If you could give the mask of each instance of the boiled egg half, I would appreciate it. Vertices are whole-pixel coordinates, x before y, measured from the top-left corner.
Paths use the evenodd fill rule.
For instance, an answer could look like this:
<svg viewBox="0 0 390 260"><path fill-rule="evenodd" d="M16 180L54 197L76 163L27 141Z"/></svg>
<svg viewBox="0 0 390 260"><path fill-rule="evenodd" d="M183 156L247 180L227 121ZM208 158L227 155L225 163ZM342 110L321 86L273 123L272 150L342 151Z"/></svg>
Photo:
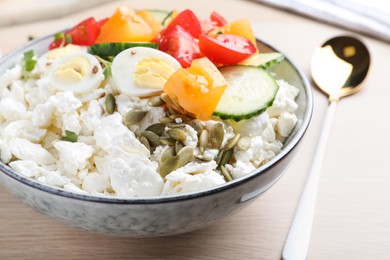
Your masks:
<svg viewBox="0 0 390 260"><path fill-rule="evenodd" d="M181 68L180 63L174 58L168 54L152 48L144 47L134 47L125 50L118 54L113 60L111 68L112 76L116 85L116 86L121 93L132 96L149 96L158 93L162 91L167 80L175 71Z"/></svg>
<svg viewBox="0 0 390 260"><path fill-rule="evenodd" d="M58 60L72 53L82 51L82 47L75 45L69 44L64 47L57 48L43 54L38 60L37 64L42 72L46 75L50 70L54 64L56 60Z"/></svg>
<svg viewBox="0 0 390 260"><path fill-rule="evenodd" d="M103 70L98 60L91 54L84 52L74 52L56 61L53 65L48 75L49 83L56 88L63 91L68 90L78 94L87 93L99 87L100 83L104 80Z"/></svg>

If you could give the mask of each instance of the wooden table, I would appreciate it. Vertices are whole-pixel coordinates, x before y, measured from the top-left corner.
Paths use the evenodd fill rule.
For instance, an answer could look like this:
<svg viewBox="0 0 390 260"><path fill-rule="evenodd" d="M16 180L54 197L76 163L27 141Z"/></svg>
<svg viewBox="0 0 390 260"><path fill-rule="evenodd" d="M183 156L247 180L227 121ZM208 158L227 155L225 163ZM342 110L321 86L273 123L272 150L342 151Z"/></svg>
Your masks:
<svg viewBox="0 0 390 260"><path fill-rule="evenodd" d="M327 105L327 98L315 89L314 94L315 108L311 124L297 156L284 176L276 185L245 209L212 227L188 234L172 237L149 239L132 239L99 235L68 227L34 211L10 195L4 188L0 187L0 259L119 259L123 258L138 259L279 259L288 230L310 165L320 132ZM369 47L372 57L371 73L362 91L342 101L338 107L326 155L314 221L312 237L308 259L390 259L390 173L389 169L390 97L389 75L390 45L360 36ZM217 10L229 20L247 17L252 21L257 37L269 42L287 54L308 76L311 56L315 47L330 37L348 32L301 17L251 2L231 0L169 1L135 0L126 3L135 8L192 9L201 17L205 17L213 10ZM84 18L92 15L100 18L110 15L116 7L124 3L112 3L64 18L5 28L0 28L0 49L5 53L26 42L28 35L42 36L72 25Z"/></svg>

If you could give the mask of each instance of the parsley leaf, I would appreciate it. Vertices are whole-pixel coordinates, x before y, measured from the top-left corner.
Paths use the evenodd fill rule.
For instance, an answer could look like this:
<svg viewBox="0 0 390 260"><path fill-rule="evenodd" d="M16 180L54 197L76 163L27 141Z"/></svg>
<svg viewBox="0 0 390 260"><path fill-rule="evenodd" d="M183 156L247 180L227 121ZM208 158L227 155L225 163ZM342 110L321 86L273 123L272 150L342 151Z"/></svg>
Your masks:
<svg viewBox="0 0 390 260"><path fill-rule="evenodd" d="M77 142L78 138L78 135L75 133L71 131L67 130L65 130L65 136L62 137L61 140L66 141L73 142Z"/></svg>

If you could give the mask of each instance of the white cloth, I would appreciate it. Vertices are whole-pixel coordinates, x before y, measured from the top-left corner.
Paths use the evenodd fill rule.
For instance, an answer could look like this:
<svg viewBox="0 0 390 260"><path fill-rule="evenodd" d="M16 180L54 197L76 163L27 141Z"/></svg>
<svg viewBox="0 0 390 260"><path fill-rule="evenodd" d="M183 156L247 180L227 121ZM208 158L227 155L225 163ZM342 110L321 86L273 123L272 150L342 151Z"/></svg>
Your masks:
<svg viewBox="0 0 390 260"><path fill-rule="evenodd" d="M56 18L74 13L94 6L108 2L113 0L87 0L89 1L81 0L15 0L0 0L0 27L23 23L33 22L33 21Z"/></svg>
<svg viewBox="0 0 390 260"><path fill-rule="evenodd" d="M298 13L348 29L368 35L375 38L390 42L390 0L305 0L251 0L253 1L270 5Z"/></svg>

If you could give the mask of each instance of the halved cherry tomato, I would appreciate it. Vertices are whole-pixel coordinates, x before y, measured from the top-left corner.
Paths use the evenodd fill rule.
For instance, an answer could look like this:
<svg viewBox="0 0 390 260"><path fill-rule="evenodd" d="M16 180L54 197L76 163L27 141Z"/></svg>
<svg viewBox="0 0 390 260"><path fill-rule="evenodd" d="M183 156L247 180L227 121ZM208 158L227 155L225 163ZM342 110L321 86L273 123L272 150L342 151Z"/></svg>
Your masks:
<svg viewBox="0 0 390 260"><path fill-rule="evenodd" d="M217 64L230 65L236 64L243 60L248 58L258 50L256 48L250 40L244 37L239 36L235 35L224 34L220 34L213 38L204 34L199 37L199 45L201 53L207 57L212 61Z"/></svg>
<svg viewBox="0 0 390 260"><path fill-rule="evenodd" d="M227 23L226 19L218 13L214 11L213 11L210 16L210 20L216 23L216 25L220 27L226 25Z"/></svg>
<svg viewBox="0 0 390 260"><path fill-rule="evenodd" d="M178 70L169 78L164 87L164 91L172 97L176 99L181 107L182 107L187 111L195 115L197 119L205 120L209 120L211 117L227 85L225 79L212 62L207 57L193 60L190 68L186 69L183 68Z"/></svg>
<svg viewBox="0 0 390 260"><path fill-rule="evenodd" d="M179 25L185 30L190 33L193 37L197 39L202 32L201 26L199 21L195 14L194 14L191 10L187 9L178 14L176 18L172 20L166 29L165 33L169 33L172 30L178 25Z"/></svg>
<svg viewBox="0 0 390 260"><path fill-rule="evenodd" d="M71 40L72 44L84 46L88 46L94 44L99 34L100 30L100 25L101 21L97 22L93 17L91 17L84 20L71 29L64 33L64 36L70 35ZM57 39L59 40L53 42L49 45L49 49L51 50L60 47L64 40L65 39Z"/></svg>
<svg viewBox="0 0 390 260"><path fill-rule="evenodd" d="M250 22L246 19L240 19L242 20L237 20L227 24L223 26L223 33L228 34L232 34L244 37L248 39L256 46L256 41Z"/></svg>
<svg viewBox="0 0 390 260"><path fill-rule="evenodd" d="M199 46L194 37L188 32L179 25L176 26L163 34L159 42L159 50L163 51L169 54L178 60L182 66L186 68L191 65L192 60L201 57Z"/></svg>
<svg viewBox="0 0 390 260"><path fill-rule="evenodd" d="M133 41L147 42L151 41L155 37L155 33L149 24L142 18L134 12L131 8L127 7L119 7L116 11L102 27L99 35L97 39L96 38L96 43L115 42L135 42Z"/></svg>

